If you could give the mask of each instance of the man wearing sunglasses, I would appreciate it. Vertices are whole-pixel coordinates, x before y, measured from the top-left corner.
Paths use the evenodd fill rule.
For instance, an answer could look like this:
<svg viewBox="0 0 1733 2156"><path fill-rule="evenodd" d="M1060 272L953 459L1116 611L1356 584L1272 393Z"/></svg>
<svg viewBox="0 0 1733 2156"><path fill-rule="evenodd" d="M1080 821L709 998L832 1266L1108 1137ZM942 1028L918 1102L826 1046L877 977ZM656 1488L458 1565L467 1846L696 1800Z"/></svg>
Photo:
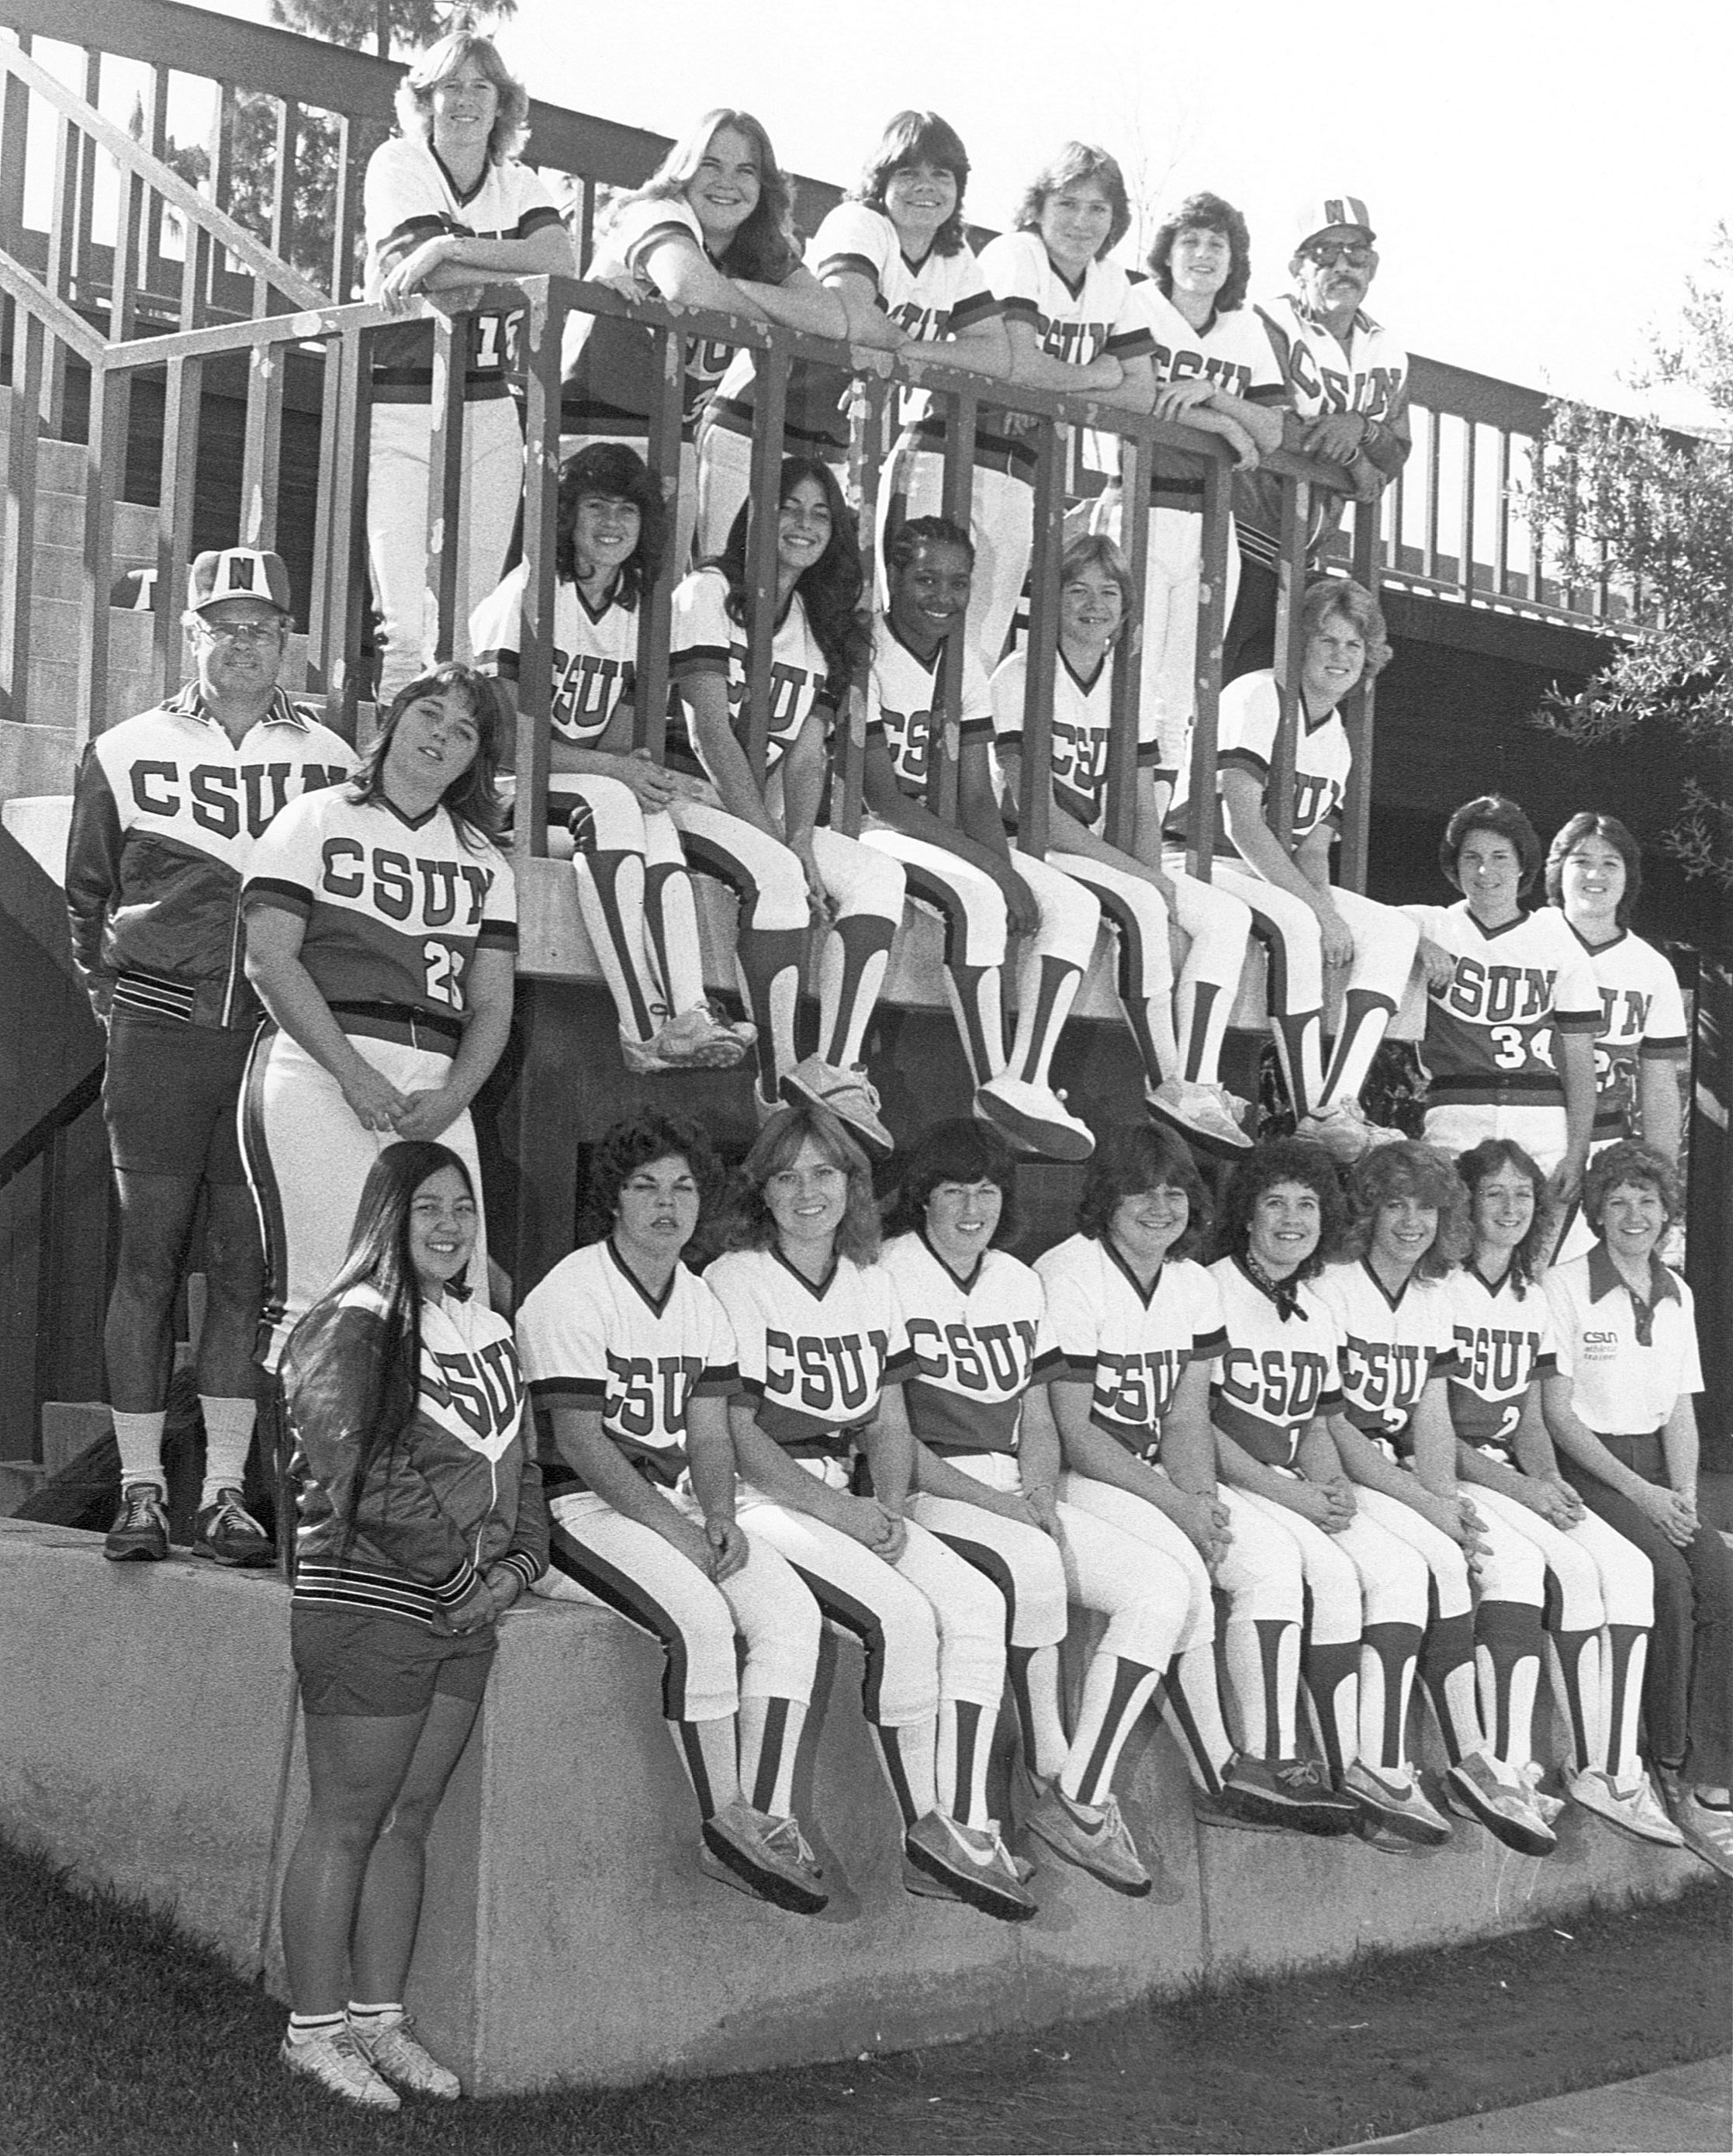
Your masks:
<svg viewBox="0 0 1733 2156"><path fill-rule="evenodd" d="M1375 500L1403 464L1411 448L1407 403L1408 357L1402 346L1364 311L1379 260L1366 203L1351 194L1309 198L1298 213L1289 270L1295 289L1257 309L1283 371L1288 412L1283 444L1346 466L1360 500ZM1281 509L1280 483L1265 473L1236 475L1233 508L1243 563L1238 595L1224 641L1223 681L1273 665ZM1315 569L1341 521L1343 497L1320 491L1314 495L1307 567Z"/></svg>
<svg viewBox="0 0 1733 2156"><path fill-rule="evenodd" d="M355 762L350 747L277 685L293 617L287 569L276 554L238 547L198 555L190 572L186 617L197 678L158 706L101 732L96 721L76 781L65 880L73 957L108 1041L102 1101L119 1201L120 1245L105 1334L105 1365L120 1462L121 1507L105 1547L110 1560L162 1559L169 1550L162 1439L173 1357L173 1305L202 1194L204 1200L207 1300L197 1370L208 1450L192 1544L196 1553L228 1565L269 1562L272 1543L242 1503L241 1489L255 1420L254 1337L263 1297L263 1254L236 1135L241 1074L260 1009L242 969L238 901L253 843L289 798L343 780Z"/></svg>

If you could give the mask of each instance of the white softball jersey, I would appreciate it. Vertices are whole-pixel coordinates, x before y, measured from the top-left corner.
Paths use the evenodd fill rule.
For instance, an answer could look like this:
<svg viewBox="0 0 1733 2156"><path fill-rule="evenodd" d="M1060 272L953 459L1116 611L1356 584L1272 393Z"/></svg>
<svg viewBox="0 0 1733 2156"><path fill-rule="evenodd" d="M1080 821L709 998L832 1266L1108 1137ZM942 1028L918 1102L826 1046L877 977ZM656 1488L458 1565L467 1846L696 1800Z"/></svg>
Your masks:
<svg viewBox="0 0 1733 2156"><path fill-rule="evenodd" d="M1339 1331L1338 1368L1347 1418L1366 1435L1403 1453L1411 1449L1405 1435L1415 1407L1431 1378L1455 1376L1459 1365L1452 1304L1444 1281L1412 1276L1392 1295L1364 1259L1325 1266L1315 1282L1319 1296L1332 1312Z"/></svg>
<svg viewBox="0 0 1733 2156"><path fill-rule="evenodd" d="M1030 1385L1057 1373L1064 1361L1046 1318L1043 1283L1036 1272L1006 1251L991 1248L982 1254L968 1281L959 1280L918 1230L894 1238L885 1245L881 1261L895 1284L906 1322L912 1366L903 1389L915 1435L938 1451L1015 1453L1023 1396Z"/></svg>
<svg viewBox="0 0 1733 2156"><path fill-rule="evenodd" d="M1489 931L1475 920L1465 900L1447 907L1409 906L1401 909L1455 960L1453 975L1445 988L1430 989L1422 1058L1430 1078L1428 1107L1461 1105L1563 1107L1564 1091L1553 1055L1554 1031L1598 1034L1602 1022L1602 998L1588 957L1560 911L1546 907Z"/></svg>
<svg viewBox="0 0 1733 2156"><path fill-rule="evenodd" d="M1284 1317L1275 1297L1254 1281L1239 1258L1226 1257L1207 1268L1217 1288L1223 1315L1224 1338L1213 1375L1211 1414L1216 1426L1255 1459L1268 1466L1289 1468L1313 1419L1341 1412L1344 1405L1340 1379L1340 1334L1333 1314L1309 1281L1295 1284L1291 1313Z"/></svg>
<svg viewBox="0 0 1733 2156"><path fill-rule="evenodd" d="M589 746L604 732L616 706L632 698L635 685L639 619L636 608L623 605L613 594L596 610L576 583L556 582L553 603L551 728L554 737L575 747ZM521 562L471 615L470 639L477 670L514 684L519 681L523 603L531 565Z"/></svg>
<svg viewBox="0 0 1733 2156"><path fill-rule="evenodd" d="M673 596L670 675L676 690L703 674L720 677L726 682L731 722L745 744L749 651L746 625L731 619L726 610L727 582L720 569L707 567L692 572L677 588ZM828 665L797 589L776 627L772 646L767 777L772 773L814 707L833 708ZM688 706L686 757L695 768L705 768Z"/></svg>

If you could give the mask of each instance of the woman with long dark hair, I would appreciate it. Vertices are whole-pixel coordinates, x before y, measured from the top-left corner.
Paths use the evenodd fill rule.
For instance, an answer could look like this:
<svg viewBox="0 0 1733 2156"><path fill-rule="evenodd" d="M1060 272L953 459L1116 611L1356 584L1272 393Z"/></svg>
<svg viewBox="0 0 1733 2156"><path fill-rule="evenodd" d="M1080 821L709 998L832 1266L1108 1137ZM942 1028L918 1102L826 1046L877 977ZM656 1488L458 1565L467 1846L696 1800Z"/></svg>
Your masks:
<svg viewBox="0 0 1733 2156"><path fill-rule="evenodd" d="M467 1166L449 1147L420 1140L387 1146L365 1179L346 1260L293 1332L283 1364L298 1512L290 1636L303 1713L310 1806L283 1883L280 1922L292 2010L282 2061L355 2105L387 2111L399 2107L392 2084L448 2100L460 2095L459 2079L418 2042L402 2007L421 1905L427 1834L475 1718L495 1650L497 1620L546 1568L547 1529L538 1470L524 1441L524 1388L509 1326L469 1295L464 1281L475 1252L479 1207Z"/></svg>
<svg viewBox="0 0 1733 2156"><path fill-rule="evenodd" d="M802 264L792 218L792 190L761 122L748 112L716 107L705 113L644 184L616 205L584 275L637 298L660 298L673 306L730 313L820 336L841 336L846 327L842 309ZM628 321L574 314L567 323L561 446L567 454L595 438L644 439L648 431L645 385L654 364L648 334ZM705 407L736 357L731 345L697 336L685 340L682 444L678 491L674 504L673 562L683 572L690 556L697 506L696 429Z"/></svg>
<svg viewBox="0 0 1733 2156"><path fill-rule="evenodd" d="M1576 1802L1638 1838L1677 1846L1681 1838L1657 1799L1638 1751L1638 1722L1654 1609L1654 1568L1643 1552L1593 1512L1561 1472L1544 1414L1544 1389L1556 1373L1557 1352L1551 1307L1540 1281L1556 1223L1546 1176L1535 1159L1510 1138L1489 1138L1457 1159L1456 1169L1469 1194L1474 1242L1468 1260L1448 1276L1459 1367L1448 1386L1459 1475L1483 1517L1495 1518L1539 1549L1552 1580L1545 1635L1554 1689L1571 1734L1572 1761L1566 1786Z"/></svg>
<svg viewBox="0 0 1733 2156"><path fill-rule="evenodd" d="M579 910L618 1015L622 1059L634 1075L737 1065L756 1036L754 1027L720 1020L705 996L695 901L678 832L666 812L674 798L710 798L705 783L657 763L633 741L641 600L661 575L669 526L660 490L639 454L621 442L589 444L563 466L557 495L548 805L550 822L570 831ZM514 711L529 563L522 562L476 610L470 629L478 670L495 680L507 711Z"/></svg>
<svg viewBox="0 0 1733 2156"><path fill-rule="evenodd" d="M739 1389L731 1407L743 1526L780 1551L807 1582L826 1615L859 1638L866 1651L864 1703L904 1830L905 1883L910 1892L961 1900L1007 1922L1028 1918L1035 1907L987 1810L985 1777L1006 1671L1006 1605L997 1587L906 1515L914 1453L902 1388L911 1369L909 1340L895 1282L879 1260L879 1224L867 1158L842 1123L823 1108L803 1105L772 1116L740 1169L727 1250L705 1276L729 1317L738 1355ZM856 1487L858 1462L869 1476L870 1496Z"/></svg>
<svg viewBox="0 0 1733 2156"><path fill-rule="evenodd" d="M671 675L684 714L684 741L670 736L671 760L710 781L721 807L677 798L668 807L694 863L728 880L742 901L738 964L757 1035L757 1106L762 1117L783 1097L826 1106L880 1159L891 1151L874 1091L860 1066L865 1030L883 984L904 901L905 875L897 862L818 822L828 774L827 737L859 658L864 631L856 614L863 580L854 521L828 466L812 458L789 458L781 468L777 502L777 593L765 768L761 777L750 767L750 585L746 559L756 505L743 504L720 558L688 576L674 595ZM814 919L825 926L819 981L820 1026L818 1053L797 1062L792 1025L807 929Z"/></svg>
<svg viewBox="0 0 1733 2156"><path fill-rule="evenodd" d="M505 1048L511 1017L516 938L515 890L510 866L497 845L501 722L492 685L469 667L447 663L403 688L351 780L290 803L253 850L243 895L248 973L269 1014L249 1061L242 1104L242 1147L265 1230L268 1261L266 1367L274 1368L290 1327L336 1274L346 1247L356 1199L377 1154L394 1139L445 1140L479 1189L479 1169L469 1106ZM478 1220L473 1291L486 1302L485 1239Z"/></svg>

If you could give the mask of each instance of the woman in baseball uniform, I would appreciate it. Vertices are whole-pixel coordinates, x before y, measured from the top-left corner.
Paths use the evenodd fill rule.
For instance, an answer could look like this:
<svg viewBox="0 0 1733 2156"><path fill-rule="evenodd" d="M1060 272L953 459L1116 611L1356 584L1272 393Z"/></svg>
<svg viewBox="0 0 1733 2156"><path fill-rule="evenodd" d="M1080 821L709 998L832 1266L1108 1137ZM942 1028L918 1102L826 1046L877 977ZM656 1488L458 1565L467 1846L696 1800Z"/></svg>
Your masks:
<svg viewBox="0 0 1733 2156"><path fill-rule="evenodd" d="M1370 1519L1343 1469L1332 1433L1342 1408L1336 1324L1315 1286L1325 1249L1340 1237L1346 1217L1338 1173L1321 1147L1284 1139L1259 1146L1235 1168L1228 1183L1210 1270L1221 1299L1226 1340L1213 1373L1211 1407L1219 1475L1238 1498L1296 1545L1311 1606L1302 1654L1302 1672L1332 1784L1357 1806L1356 1831L1376 1849L1394 1855L1444 1844L1451 1830L1425 1795L1407 1753L1407 1713L1428 1614L1428 1578L1422 1556Z"/></svg>
<svg viewBox="0 0 1733 2156"><path fill-rule="evenodd" d="M664 1645L664 1713L700 1805L703 1862L712 1876L797 1912L813 1913L827 1905L817 1867L792 1809L795 1758L816 1669L820 1630L818 1608L785 1559L739 1525L726 1400L736 1378L731 1332L720 1304L682 1261L704 1209L719 1196L722 1170L701 1129L691 1122L649 1112L615 1123L597 1143L592 1171L589 1209L607 1232L562 1260L526 1297L516 1320L519 1346L536 1413L552 1529L544 1594L609 1607ZM745 1657L736 1676L736 1634Z"/></svg>
<svg viewBox="0 0 1733 2156"><path fill-rule="evenodd" d="M1642 886L1641 850L1627 825L1616 817L1583 810L1568 819L1555 836L1546 859L1545 886L1549 904L1561 910L1587 957L1601 994L1602 1017L1595 1050L1597 1091L1591 1152L1622 1137L1638 1137L1676 1163L1684 1130L1679 1070L1689 1055L1688 1027L1677 975L1665 956L1630 928ZM1594 1238L1575 1209L1563 1224L1556 1258L1584 1255Z"/></svg>
<svg viewBox="0 0 1733 2156"><path fill-rule="evenodd" d="M1244 469L1282 444L1283 373L1259 315L1244 305L1250 275L1249 236L1243 214L1217 194L1202 193L1189 198L1161 224L1147 254L1148 277L1133 292L1153 336L1154 415L1225 438ZM1195 713L1198 610L1202 568L1203 478L1195 467L1157 455L1149 463L1147 501L1149 524L1142 627L1140 711L1158 727L1171 762ZM1117 480L1102 495L1094 523L1117 540L1123 536L1123 494ZM1238 547L1230 524L1227 548L1223 623L1233 614L1239 575Z"/></svg>
<svg viewBox="0 0 1733 2156"><path fill-rule="evenodd" d="M1219 1061L1253 928L1250 908L1231 893L1164 864L1161 825L1173 774L1160 745L1155 707L1146 696L1140 706L1133 849L1125 851L1105 838L1115 646L1134 608L1130 572L1120 550L1105 536L1083 533L1068 544L1063 559L1049 762L1049 836L1044 866L1087 890L1117 934L1120 998L1146 1071L1146 1098L1151 1113L1209 1150L1232 1153L1251 1144L1252 1106L1219 1082ZM1028 652L1022 648L1002 660L992 680L992 716L1008 803L1020 799ZM1176 981L1169 932L1177 921L1188 944ZM1031 858L1019 844L1013 856L1019 869Z"/></svg>
<svg viewBox="0 0 1733 2156"><path fill-rule="evenodd" d="M1483 1518L1496 1519L1539 1548L1555 1585L1545 1634L1555 1696L1570 1728L1573 1766L1566 1784L1574 1800L1638 1838L1679 1846L1679 1835L1658 1800L1637 1752L1638 1718L1654 1611L1654 1568L1640 1550L1589 1511L1560 1469L1542 1410L1542 1389L1558 1369L1551 1307L1539 1281L1554 1221L1545 1178L1537 1163L1510 1139L1488 1139L1457 1159L1457 1170L1469 1194L1474 1245L1468 1261L1447 1276L1459 1364L1448 1387L1460 1476Z"/></svg>
<svg viewBox="0 0 1733 2156"><path fill-rule="evenodd" d="M674 594L671 677L684 716L684 740L671 732L668 750L674 766L708 780L720 805L676 795L668 805L691 862L729 882L741 901L737 958L748 1006L757 1029L756 1104L761 1118L784 1096L828 1106L879 1159L892 1149L862 1063L865 1030L883 984L904 901L905 875L897 862L818 822L828 773L827 735L856 663L862 628L855 612L864 583L853 520L828 465L799 457L783 463L777 504L777 580L764 770L751 767L747 548L756 505L743 506L722 557L687 576ZM822 922L819 1050L797 1061L793 1024L808 927Z"/></svg>
<svg viewBox="0 0 1733 2156"><path fill-rule="evenodd" d="M866 1157L843 1125L824 1109L808 1106L775 1113L741 1166L728 1250L705 1276L732 1326L740 1378L730 1412L742 1491L741 1522L779 1550L805 1580L827 1617L858 1637L865 1650L864 1706L902 1820L905 1884L910 1892L961 1900L1005 1921L1025 1920L1035 1907L986 1807L986 1768L1006 1673L1006 1604L992 1582L906 1516L914 1450L902 1391L912 1360L895 1284L879 1260L879 1226ZM854 1466L864 1457L873 1494L855 1494Z"/></svg>
<svg viewBox="0 0 1733 2156"><path fill-rule="evenodd" d="M1654 1569L1655 1618L1643 1686L1644 1734L1684 1843L1715 1870L1733 1877L1733 1548L1697 1514L1699 1441L1692 1395L1702 1386L1690 1286L1658 1256L1658 1245L1680 1209L1674 1168L1654 1147L1623 1139L1594 1158L1584 1179L1583 1210L1597 1240L1587 1255L1551 1268L1544 1279L1558 1348L1558 1373L1545 1388L1546 1418L1571 1482L1592 1512L1645 1553Z"/></svg>
<svg viewBox="0 0 1733 2156"><path fill-rule="evenodd" d="M510 1029L516 940L515 886L510 865L497 846L501 720L491 684L469 668L448 662L402 690L351 782L289 804L254 850L243 894L247 972L268 1013L249 1060L240 1108L243 1152L264 1229L269 1271L259 1358L274 1370L290 1327L334 1276L344 1255L360 1191L376 1157L395 1139L440 1139L461 1158L476 1192L481 1178L469 1105L499 1059ZM470 1286L481 1307L489 1299L485 1224L478 1217Z"/></svg>
<svg viewBox="0 0 1733 2156"><path fill-rule="evenodd" d="M1466 1194L1448 1158L1431 1146L1402 1140L1368 1154L1348 1178L1349 1222L1338 1258L1319 1273L1316 1291L1336 1322L1338 1379L1344 1404L1331 1429L1358 1507L1425 1560L1435 1609L1419 1658L1418 1671L1437 1715L1449 1762L1445 1776L1446 1802L1520 1853L1544 1856L1556 1845L1549 1821L1558 1800L1536 1798L1531 1723L1541 1661L1544 1567L1536 1548L1497 1517L1483 1517L1459 1485L1447 1388L1459 1365L1447 1274L1469 1245Z"/></svg>
<svg viewBox="0 0 1733 2156"><path fill-rule="evenodd" d="M575 256L557 208L539 177L515 156L527 136L528 92L508 71L492 42L464 27L441 39L408 69L397 90L397 133L374 151L364 177L367 300L401 312L418 294L448 295L539 274L575 275ZM426 614L433 326L419 321L379 333L373 345L367 508L369 560L382 642L378 700L387 704L421 668L431 643ZM456 634L464 639L472 609L499 578L521 496L522 429L511 390L513 318L491 312L475 318L464 401Z"/></svg>
<svg viewBox="0 0 1733 2156"><path fill-rule="evenodd" d="M1351 581L1329 578L1309 585L1301 607L1304 635L1291 835L1284 844L1271 828L1268 796L1281 717L1281 690L1273 669L1245 675L1223 689L1218 710L1217 785L1222 813L1212 880L1250 907L1255 929L1269 950L1269 994L1276 1045L1300 1137L1317 1140L1338 1160L1350 1161L1398 1134L1368 1123L1358 1096L1407 984L1419 935L1407 915L1332 883L1329 860L1339 832L1353 753L1337 707L1361 680L1377 675L1392 656L1382 613L1372 593ZM1323 979L1327 968L1340 974L1341 1009L1336 1037L1325 1060ZM1179 758L1174 828L1183 834L1192 761L1189 737Z"/></svg>
<svg viewBox="0 0 1733 2156"><path fill-rule="evenodd" d="M1107 151L1074 141L1033 179L1017 211L1014 229L991 241L980 257L980 271L1003 314L1012 382L1049 391L1088 393L1102 403L1147 411L1153 385L1150 339L1132 300L1128 274L1105 259L1130 227L1130 208L1121 169ZM978 553L969 630L983 664L991 670L1002 657L1033 550L1035 453L1028 437L1035 424L996 408L982 407L976 442L972 530ZM906 432L885 475L891 517L936 514L942 510L942 421L929 417Z"/></svg>
<svg viewBox="0 0 1733 2156"><path fill-rule="evenodd" d="M719 107L705 113L645 184L617 204L584 275L638 299L659 298L671 305L736 315L823 336L840 337L845 327L842 308L803 264L793 226L792 189L761 123L749 113ZM629 321L576 314L568 318L562 401L562 455L598 437L642 441L649 430L644 385L654 364L649 336ZM698 502L695 433L703 409L736 357L730 344L695 336L685 340L682 442L678 491L674 502L673 562L682 572L690 557Z"/></svg>
<svg viewBox="0 0 1733 2156"><path fill-rule="evenodd" d="M1166 1712L1192 1775L1196 1813L1207 1825L1289 1827L1325 1835L1348 1830L1354 1807L1331 1790L1321 1768L1297 1756L1296 1711L1304 1580L1295 1546L1218 1485L1208 1406L1211 1370L1223 1343L1221 1301L1213 1278L1191 1255L1207 1229L1207 1199L1189 1152L1173 1133L1147 1124L1111 1132L1092 1160L1078 1211L1078 1232L1037 1259L1050 1331L1063 1362L1048 1388L1064 1458L1059 1498L1161 1554L1164 1583L1178 1567L1187 1599L1174 1656L1166 1670L1122 1661L1115 1693L1141 1707L1162 1684ZM1217 1686L1214 1589L1227 1598L1223 1653L1236 1701L1241 1743L1228 1736Z"/></svg>
<svg viewBox="0 0 1733 2156"><path fill-rule="evenodd" d="M1442 874L1464 896L1451 906L1410 906L1402 909L1418 925L1429 994L1421 1058L1428 1076L1424 1135L1451 1153L1464 1151L1487 1137L1513 1138L1547 1170L1553 1197L1563 1206L1577 1195L1597 1113L1594 1040L1602 1025L1602 998L1590 959L1565 919L1551 906L1525 912L1521 901L1541 868L1541 849L1531 824L1515 801L1488 794L1464 804L1450 818L1438 855Z"/></svg>
<svg viewBox="0 0 1733 2156"><path fill-rule="evenodd" d="M474 1258L480 1210L468 1168L445 1146L419 1141L389 1145L368 1169L342 1267L295 1328L283 1366L298 1520L290 1635L302 1710L310 1804L282 1882L281 1933L291 2008L283 2064L362 2108L397 2110L394 2083L420 2094L454 2100L460 2082L418 2041L402 2005L422 1901L426 1837L476 1717L495 1655L498 1621L546 1566L547 1523L538 1471L526 1440L523 1382L508 1324L465 1291L465 1274Z"/></svg>
<svg viewBox="0 0 1733 2156"><path fill-rule="evenodd" d="M658 764L632 742L641 599L660 576L667 527L661 493L639 455L622 443L594 443L561 470L556 522L548 808L550 821L571 831L579 909L618 1014L622 1059L634 1075L737 1065L756 1038L756 1028L718 1019L705 996L695 906L678 832L666 810L673 798L709 798L705 783ZM503 704L514 716L528 563L521 562L477 609L470 624L477 670L498 682Z"/></svg>

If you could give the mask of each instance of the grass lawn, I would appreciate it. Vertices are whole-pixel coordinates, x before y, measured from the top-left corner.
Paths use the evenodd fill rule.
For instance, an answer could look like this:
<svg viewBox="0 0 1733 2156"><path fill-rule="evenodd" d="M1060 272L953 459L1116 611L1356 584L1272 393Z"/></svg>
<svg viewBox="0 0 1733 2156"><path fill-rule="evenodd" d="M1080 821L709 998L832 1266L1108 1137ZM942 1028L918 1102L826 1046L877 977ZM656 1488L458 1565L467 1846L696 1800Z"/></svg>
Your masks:
<svg viewBox="0 0 1733 2156"><path fill-rule="evenodd" d="M1013 2156L1014 2153L1315 2150L1710 2056L1727 2049L1733 2005L1733 1894L1707 1882L1674 1903L1628 1912L1597 1912L1518 1936L1452 1949L1366 1957L1340 1970L1255 1981L1127 2009L1096 2021L856 2062L709 2080L447 2105L412 2099L395 2118L357 2114L284 2074L274 2060L284 2010L156 1917L110 1896L71 1892L45 1863L0 1845L0 2146L12 2156L326 2156L409 2148L438 2156Z"/></svg>

